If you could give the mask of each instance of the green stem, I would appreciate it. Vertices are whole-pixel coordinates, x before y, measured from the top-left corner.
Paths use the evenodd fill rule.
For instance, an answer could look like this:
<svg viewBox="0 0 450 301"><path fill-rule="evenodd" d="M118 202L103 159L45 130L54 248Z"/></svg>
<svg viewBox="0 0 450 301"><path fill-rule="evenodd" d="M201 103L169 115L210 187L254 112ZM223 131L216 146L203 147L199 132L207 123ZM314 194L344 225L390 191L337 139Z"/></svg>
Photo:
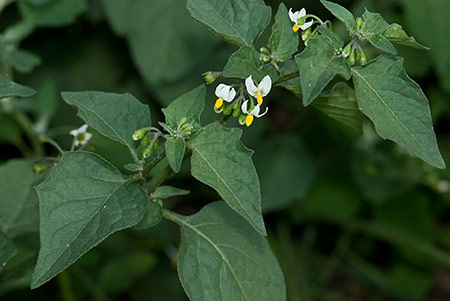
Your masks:
<svg viewBox="0 0 450 301"><path fill-rule="evenodd" d="M14 111L13 113L12 111L12 116L17 123L23 131L29 140L31 144L31 146L34 152L37 157L42 157L44 154L44 152L42 144L39 140L38 138L33 131L30 119L26 116L26 114L20 111Z"/></svg>
<svg viewBox="0 0 450 301"><path fill-rule="evenodd" d="M141 173L142 177L144 178L155 166L165 158L165 151L162 151L158 156L158 157L153 160Z"/></svg>
<svg viewBox="0 0 450 301"><path fill-rule="evenodd" d="M299 71L295 71L281 76L279 78L274 84L275 85L277 85L281 83L295 78L299 76Z"/></svg>
<svg viewBox="0 0 450 301"><path fill-rule="evenodd" d="M169 166L167 167L157 175L152 178L148 183L146 188L147 194L150 194L155 191L155 189L161 185L173 172L171 168Z"/></svg>
<svg viewBox="0 0 450 301"><path fill-rule="evenodd" d="M177 214L167 209L163 209L163 216L167 219L181 226L183 223L181 219L179 218Z"/></svg>
<svg viewBox="0 0 450 301"><path fill-rule="evenodd" d="M231 118L232 114L228 115L224 115L216 121L219 122L220 124L224 124L225 123Z"/></svg>
<svg viewBox="0 0 450 301"><path fill-rule="evenodd" d="M52 139L47 136L43 136L45 140L45 142L49 143L50 144L56 148L61 154L62 156L65 152L59 145L56 141Z"/></svg>
<svg viewBox="0 0 450 301"><path fill-rule="evenodd" d="M73 291L72 286L70 280L70 275L69 275L67 270L66 270L62 272L57 276L58 282L58 284L60 288L61 298L64 301L75 301L77 300Z"/></svg>

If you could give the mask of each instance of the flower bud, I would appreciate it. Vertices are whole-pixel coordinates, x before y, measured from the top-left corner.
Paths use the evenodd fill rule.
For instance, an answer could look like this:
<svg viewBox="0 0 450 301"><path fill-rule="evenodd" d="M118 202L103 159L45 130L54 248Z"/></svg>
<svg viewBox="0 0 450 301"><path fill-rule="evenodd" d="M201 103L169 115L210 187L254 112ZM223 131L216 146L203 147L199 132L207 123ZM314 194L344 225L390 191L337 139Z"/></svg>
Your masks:
<svg viewBox="0 0 450 301"><path fill-rule="evenodd" d="M193 128L193 126L191 124L187 123L185 124L181 127L182 134L183 136L187 136L191 135Z"/></svg>
<svg viewBox="0 0 450 301"><path fill-rule="evenodd" d="M45 172L46 170L46 166L41 162L34 164L32 168L32 171L36 174L41 174Z"/></svg>
<svg viewBox="0 0 450 301"><path fill-rule="evenodd" d="M344 48L342 52L342 56L345 58L346 58L350 55L352 48L353 43L351 42L347 44Z"/></svg>
<svg viewBox="0 0 450 301"><path fill-rule="evenodd" d="M151 153L152 155L153 149L153 145L149 145L151 146L147 146L144 150L143 152L143 156L146 160L146 158L150 157Z"/></svg>
<svg viewBox="0 0 450 301"><path fill-rule="evenodd" d="M356 53L356 59L361 65L365 65L367 61L366 55L365 54L362 49L358 49Z"/></svg>
<svg viewBox="0 0 450 301"><path fill-rule="evenodd" d="M312 31L310 26L309 28L302 32L302 40L305 41L309 39Z"/></svg>
<svg viewBox="0 0 450 301"><path fill-rule="evenodd" d="M363 20L359 17L356 20L357 30L361 30L365 28L366 26L366 25Z"/></svg>
<svg viewBox="0 0 450 301"><path fill-rule="evenodd" d="M244 125L245 124L246 116L245 114L241 114L239 117L238 121L240 125Z"/></svg>
<svg viewBox="0 0 450 301"><path fill-rule="evenodd" d="M238 118L241 113L240 107L238 106L239 107L234 107L233 110L233 117Z"/></svg>
<svg viewBox="0 0 450 301"><path fill-rule="evenodd" d="M260 49L260 53L268 55L270 55L270 53L269 49L265 47L261 47Z"/></svg>
<svg viewBox="0 0 450 301"><path fill-rule="evenodd" d="M142 128L137 130L133 133L132 137L134 141L137 141L142 139L147 131L149 130L145 128Z"/></svg>
<svg viewBox="0 0 450 301"><path fill-rule="evenodd" d="M348 58L348 61L351 67L352 66L355 64L355 50L353 47Z"/></svg>
<svg viewBox="0 0 450 301"><path fill-rule="evenodd" d="M204 79L206 83L206 84L210 84L214 82L215 80L221 76L222 76L222 72L217 72L209 71L202 74Z"/></svg>
<svg viewBox="0 0 450 301"><path fill-rule="evenodd" d="M262 61L264 63L269 63L272 59L272 57L270 55L262 54L260 56L260 61Z"/></svg>
<svg viewBox="0 0 450 301"><path fill-rule="evenodd" d="M147 135L143 137L141 141L141 145L147 146L151 144L151 138Z"/></svg>
<svg viewBox="0 0 450 301"><path fill-rule="evenodd" d="M224 114L226 115L230 115L232 113L233 109L233 105L228 105L230 106L226 106L224 109Z"/></svg>

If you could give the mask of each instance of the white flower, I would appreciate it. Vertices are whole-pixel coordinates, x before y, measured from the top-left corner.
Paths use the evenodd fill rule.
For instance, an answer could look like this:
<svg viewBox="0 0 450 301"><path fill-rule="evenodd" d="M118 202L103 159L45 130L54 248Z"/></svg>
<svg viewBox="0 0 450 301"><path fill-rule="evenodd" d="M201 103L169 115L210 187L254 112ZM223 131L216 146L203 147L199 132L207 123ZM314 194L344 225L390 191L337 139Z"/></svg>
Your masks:
<svg viewBox="0 0 450 301"><path fill-rule="evenodd" d="M269 75L266 75L261 81L258 86L257 88L254 83L251 74L245 81L246 87L249 94L257 99L258 105L261 105L263 101L263 97L264 97L270 92L272 84L272 81Z"/></svg>
<svg viewBox="0 0 450 301"><path fill-rule="evenodd" d="M223 84L219 84L216 89L215 93L218 98L216 101L215 106L218 110L223 105L223 101L230 102L235 98L236 94L236 93L235 89L230 87L230 86Z"/></svg>
<svg viewBox="0 0 450 301"><path fill-rule="evenodd" d="M249 113L248 110L248 104L249 100L245 100L241 107L242 112L247 115L245 119L245 123L247 126L247 127L251 125L255 117L259 118L266 114L268 110L268 108L266 108L265 112L260 114L260 106L258 103Z"/></svg>
<svg viewBox="0 0 450 301"><path fill-rule="evenodd" d="M80 127L80 128L70 131L70 135L74 136L75 137L74 144L76 146L81 145L79 144L84 145L91 139L92 135L91 133L87 132L86 131L89 125L85 124Z"/></svg>
<svg viewBox="0 0 450 301"><path fill-rule="evenodd" d="M290 20L295 23L293 27L293 31L296 32L300 29L305 30L309 28L313 23L313 21L305 22L306 11L303 7L300 11L292 12L292 8L290 8L289 13Z"/></svg>

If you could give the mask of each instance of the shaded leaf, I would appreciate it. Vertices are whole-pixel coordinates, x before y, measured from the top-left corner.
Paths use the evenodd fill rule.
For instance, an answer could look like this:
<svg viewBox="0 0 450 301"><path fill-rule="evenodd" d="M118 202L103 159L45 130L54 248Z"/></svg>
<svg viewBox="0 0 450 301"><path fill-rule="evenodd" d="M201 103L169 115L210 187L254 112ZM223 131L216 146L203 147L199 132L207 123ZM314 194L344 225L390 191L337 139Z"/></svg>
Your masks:
<svg viewBox="0 0 450 301"><path fill-rule="evenodd" d="M272 33L269 40L269 46L272 51L272 55L273 59L277 62L283 62L291 57L293 53L297 52L299 43L299 35L293 31L292 27L292 23L289 18L288 11L284 3L280 3L277 13L275 17L275 22L272 28Z"/></svg>
<svg viewBox="0 0 450 301"><path fill-rule="evenodd" d="M263 0L230 0L226 1L208 0L187 0L187 7L193 18L205 25L212 31L230 43L242 46L251 46L257 37L258 37L269 22L271 17L271 8L265 5Z"/></svg>
<svg viewBox="0 0 450 301"><path fill-rule="evenodd" d="M24 231L38 231L39 215L38 200L33 186L42 178L32 172L33 160L18 159L8 161L8 162L0 167L0 230L10 237L14 237L18 233Z"/></svg>
<svg viewBox="0 0 450 301"><path fill-rule="evenodd" d="M394 23L390 25L389 25L387 29L385 30L384 35L386 38L392 42L406 46L414 48L421 50L429 50L429 48L417 42L415 38L411 36L412 37L408 36L401 25Z"/></svg>
<svg viewBox="0 0 450 301"><path fill-rule="evenodd" d="M41 58L33 53L25 50L18 49L13 51L9 54L11 62L13 66L16 70L20 72L25 73L31 72L34 68L40 64L41 64Z"/></svg>
<svg viewBox="0 0 450 301"><path fill-rule="evenodd" d="M78 116L86 122L91 127L104 136L128 148L135 161L139 161L132 137L135 130L142 128L151 126L150 112L149 107L141 103L134 97L130 94L118 94L101 92L88 91L84 92L62 92L62 97L67 103L78 108Z"/></svg>
<svg viewBox="0 0 450 301"><path fill-rule="evenodd" d="M253 164L251 158L253 152L241 144L240 139L243 131L236 129L229 129L224 127L217 123L212 123L204 128L190 141L188 145L193 151L191 162L191 172L194 177L200 181L214 188L228 205L237 212L247 219L250 224L260 233L266 235L263 219L261 213L261 199L259 179Z"/></svg>
<svg viewBox="0 0 450 301"><path fill-rule="evenodd" d="M260 58L259 60L260 55L258 51L251 47L242 47L230 56L227 63L224 68L223 72L223 76L229 78L239 78L244 79L251 75L255 81L260 81L264 76L269 75L274 83L278 78L278 74L275 68L271 65L260 65L261 63Z"/></svg>
<svg viewBox="0 0 450 301"><path fill-rule="evenodd" d="M147 229L152 227L158 224L161 220L163 216L163 211L161 204L156 201L152 201L150 199L147 203L147 207L144 216L140 222L135 226L135 229L140 230Z"/></svg>
<svg viewBox="0 0 450 301"><path fill-rule="evenodd" d="M168 136L166 141L165 143L165 147L166 157L170 166L174 172L178 173L181 167L181 165L183 161L185 150L186 145L184 139L180 137L176 138Z"/></svg>
<svg viewBox="0 0 450 301"><path fill-rule="evenodd" d="M189 191L187 190L176 188L177 187L168 186L162 185L164 186L160 186L152 193L152 197L157 198L164 199L169 198L175 196L180 196L189 194Z"/></svg>
<svg viewBox="0 0 450 301"><path fill-rule="evenodd" d="M397 54L397 51L391 42L383 35L389 25L379 13L374 13L370 12L366 9L362 17L363 21L367 24L362 33L362 36L367 40L375 47L381 50L389 53L395 55Z"/></svg>
<svg viewBox="0 0 450 301"><path fill-rule="evenodd" d="M356 67L352 69L356 95L364 114L372 120L378 133L382 138L392 140L404 146L415 155L431 165L443 169L445 165L438 148L436 139L433 129L428 101L418 85L408 77L403 68L403 58L381 56L362 67Z"/></svg>
<svg viewBox="0 0 450 301"><path fill-rule="evenodd" d="M0 272L6 264L8 260L12 258L17 252L17 250L13 242L9 239L7 235L1 231L0 232Z"/></svg>
<svg viewBox="0 0 450 301"><path fill-rule="evenodd" d="M336 55L336 49L327 38L321 36L309 40L308 45L303 52L296 56L294 56L300 72L300 79L304 106L309 105L321 92L332 79L338 74L342 75L347 81L351 76L351 70L345 58Z"/></svg>
<svg viewBox="0 0 450 301"><path fill-rule="evenodd" d="M312 106L319 110L328 116L338 121L357 132L362 133L363 119L363 115L360 110L359 110L355 93L353 89L345 83L337 83L329 93L325 93L312 103Z"/></svg>
<svg viewBox="0 0 450 301"><path fill-rule="evenodd" d="M64 154L61 160L46 180L37 187L40 205L40 236L41 246L36 266L33 274L31 288L39 287L69 266L90 249L94 247L111 234L117 231L134 226L141 220L145 212L147 197L146 193L138 184L132 183L113 166L99 156L89 152L70 152Z"/></svg>
<svg viewBox="0 0 450 301"><path fill-rule="evenodd" d="M344 7L338 4L329 1L321 0L320 1L332 14L346 25L347 29L350 33L352 35L356 30L357 29L355 17L354 18L353 14Z"/></svg>
<svg viewBox="0 0 450 301"><path fill-rule="evenodd" d="M23 86L12 81L11 81L2 75L0 75L0 97L8 97L12 96L27 97L32 95L36 93L33 89Z"/></svg>
<svg viewBox="0 0 450 301"><path fill-rule="evenodd" d="M187 294L191 300L286 300L285 285L282 272L275 257L272 252L266 239L255 232L242 217L234 212L222 202L216 202L207 205L198 213L189 217L176 216L171 214L172 219L181 225L181 233L182 237L179 252L178 263L178 271L180 279Z"/></svg>

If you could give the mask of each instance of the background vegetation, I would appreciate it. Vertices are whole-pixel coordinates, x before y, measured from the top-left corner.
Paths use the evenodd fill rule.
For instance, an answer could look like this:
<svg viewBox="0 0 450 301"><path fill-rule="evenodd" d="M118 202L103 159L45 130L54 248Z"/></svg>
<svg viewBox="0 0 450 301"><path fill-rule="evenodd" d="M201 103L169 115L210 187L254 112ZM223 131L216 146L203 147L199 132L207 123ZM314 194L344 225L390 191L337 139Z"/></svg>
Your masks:
<svg viewBox="0 0 450 301"><path fill-rule="evenodd" d="M243 143L255 150L254 161L261 179L263 204L270 242L282 266L287 284L289 300L450 300L450 212L449 171L430 167L391 142L381 140L367 119L361 133L345 126L312 107L304 108L298 98L282 89L274 89L268 98L269 114L244 131ZM159 108L167 105L175 98L201 84L203 71L222 71L228 57L238 49L224 42L189 17L184 0L138 0L128 1L106 0L0 0L0 5L12 2L3 9L0 16L0 42L1 72L38 91L34 97L16 100L10 109L5 101L0 108L0 164L14 158L56 155L56 150L31 138L30 130L43 131L68 148L72 142L68 132L81 124L74 110L61 100L60 92L90 90L131 93L151 107L154 120L162 120ZM179 241L177 226L165 221L146 231L127 230L112 235L52 281L33 291L28 288L39 245L38 233L20 234L14 239L19 252L0 273L0 299L5 300L46 300L50 298L69 300L99 299L164 300L186 300L176 273L176 251ZM421 43L430 47L430 52L399 47L408 74L420 84L429 99L439 145L446 162L450 162L449 102L450 88L450 2L446 0L347 0L338 2L359 16L364 8L381 13L389 23L398 22ZM184 164L180 175L168 183L191 191L191 195L170 199L168 206L183 214L194 213L205 204L218 199L218 195L206 186L188 179L189 164ZM120 168L126 163L123 149L95 134L95 150ZM302 7L324 19L333 19L317 0L283 1L296 10ZM209 109L202 120L213 120L218 117L213 111L215 84L208 86ZM31 125L24 124L20 113L25 111L32 121ZM280 1L266 1L274 14ZM261 46L267 45L267 34L260 39ZM378 54L366 52L370 60ZM239 126L234 119L228 126Z"/></svg>

